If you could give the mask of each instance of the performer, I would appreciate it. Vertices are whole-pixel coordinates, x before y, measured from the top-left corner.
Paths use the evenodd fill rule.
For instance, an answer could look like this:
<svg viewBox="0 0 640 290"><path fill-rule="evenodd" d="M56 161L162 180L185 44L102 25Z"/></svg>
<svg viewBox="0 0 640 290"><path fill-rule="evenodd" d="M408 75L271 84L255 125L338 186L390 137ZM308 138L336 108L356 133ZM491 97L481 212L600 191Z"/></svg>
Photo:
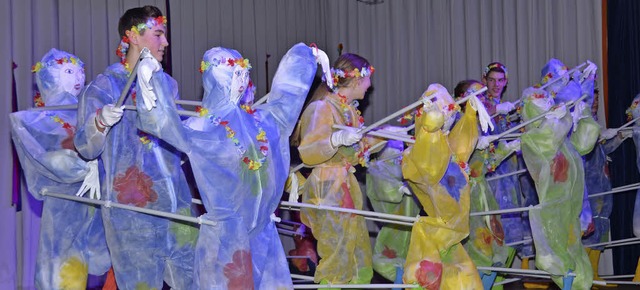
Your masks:
<svg viewBox="0 0 640 290"><path fill-rule="evenodd" d="M535 182L540 204L529 212L536 252L536 267L550 273L554 282L562 288L564 284L563 276L572 273L577 274L572 284L575 289L587 289L591 287L593 279L588 257L580 241L581 234L579 216L581 211L584 188L584 168L580 154L590 152L599 134L599 125L589 121L591 115L584 102L578 103L571 115L563 104L553 107L554 101L543 89L529 88L523 92L523 102L522 113L523 121L529 120L543 113L551 110L546 117L527 126L526 131L521 137L523 155L528 169ZM573 126L577 127L569 139L568 135ZM575 119L578 119L577 124L573 124Z"/></svg>
<svg viewBox="0 0 640 290"><path fill-rule="evenodd" d="M299 127L301 139L298 148L302 162L315 166L308 178L302 191L302 201L306 203L355 209L363 209L363 196L354 174L356 164L365 165L369 156L369 149L373 144L372 139L364 138L356 131L364 126L364 120L357 108L357 100L362 100L371 84L370 78L374 69L366 59L356 54L344 53L335 61L332 76L335 86L331 92L321 85L315 93L313 98L301 116ZM368 284L373 276L371 247L368 233L363 217L345 213L311 209L302 209L301 214L302 222L310 227L317 241L318 254L321 259L316 269L314 280L317 283L343 283ZM333 124L346 126L354 128L334 131Z"/></svg>
<svg viewBox="0 0 640 290"><path fill-rule="evenodd" d="M150 209L190 216L191 212L191 194L180 164L181 156L175 148L136 129L137 114L134 110L123 113L123 107L114 107L143 48L147 47L155 59L162 61L168 43L165 35L166 19L158 8L153 6L128 9L120 19L118 29L122 40L117 52L123 61L110 66L92 82L88 86L79 99L78 128L74 141L79 153L85 158L91 159L101 157L105 171L101 183L102 195L105 200ZM168 219L121 209L105 207L102 212L112 261L118 287L124 289L155 288L160 290L163 286L163 278L173 289L191 289L193 278L193 258L197 229L191 225L172 221ZM126 104L136 104L136 89L131 89L127 94ZM165 76L172 89L172 97L177 98L177 84L171 77Z"/></svg>
<svg viewBox="0 0 640 290"><path fill-rule="evenodd" d="M273 80L267 103L252 109L253 89L249 76L250 63L235 50L218 47L206 51L201 64L205 94L199 117L193 117L182 124L171 94L172 90L168 77L153 58L144 58L139 70L139 87L146 104L138 103L141 129L181 149L188 155L207 214L200 217L216 225L201 225L196 252L195 289L289 289L293 287L284 251L274 223L274 213L280 201L288 174L290 161L289 140L316 71L316 56L325 52L299 43L291 48L283 58ZM156 72L149 74L148 65Z"/></svg>
<svg viewBox="0 0 640 290"><path fill-rule="evenodd" d="M431 84L421 97L425 103L416 118L416 143L405 151L402 168L403 176L409 181L412 191L418 198L428 216L420 218L414 225L403 278L406 283L416 283L427 289L481 289L482 285L476 267L460 243L469 235L469 217L470 201L469 168L467 162L475 146L478 136L478 120L475 113L480 110L484 131L491 120L478 99L472 97L467 104L465 112L455 126L451 128L459 108L443 86L436 84Z"/></svg>
<svg viewBox="0 0 640 290"><path fill-rule="evenodd" d="M47 193L68 194L83 194L88 190L92 198L100 198L98 174L98 160L85 161L78 155L73 144L77 112L72 110L38 111L21 111L10 114L12 135L29 191L36 199L43 200L43 205L35 280L37 289L86 289L87 275L103 275L111 265L105 239L105 234L99 208L78 202L46 196ZM67 52L52 49L33 67L39 92L34 99L36 107L77 104L77 96L84 86L85 78L83 63L78 57Z"/></svg>
<svg viewBox="0 0 640 290"><path fill-rule="evenodd" d="M625 130L607 129L601 132L601 141L596 143L594 149L585 156L585 183L586 189L589 195L610 191L612 188L609 172L609 163L607 155L613 152L621 145L623 141L632 136L632 130ZM583 237L582 244L585 245L591 264L593 271L594 280L602 280L598 275L598 268L600 255L605 246L588 246L591 244L595 244L609 241L610 222L609 217L612 211L613 203L613 195L605 195L603 196L589 198L590 206L593 214L594 230L591 234ZM598 101L599 95L597 90L595 90L592 108L592 117L597 121Z"/></svg>
<svg viewBox="0 0 640 290"><path fill-rule="evenodd" d="M489 114L494 116L493 121L497 127L489 134L499 134L509 129L516 124L511 122L512 120L508 114L515 109L515 105L503 99L508 83L508 70L502 63L492 62L483 69L482 82L488 87L487 94L480 97ZM537 200L533 183L528 174L509 176L488 182L501 210L537 204ZM501 219L505 233L505 243L519 242L530 237L529 223L526 219L526 213L509 213L501 215ZM507 174L524 168L524 161L517 155L513 155L498 163L496 169L488 173L487 177ZM524 260L534 252L531 245L522 245L516 247L520 256ZM494 141L494 147L498 147L498 143Z"/></svg>
<svg viewBox="0 0 640 290"><path fill-rule="evenodd" d="M640 237L640 190L637 191L634 207L633 220L633 232L636 237ZM633 127L633 140L636 145L637 159L636 157L639 170L640 170L640 126L638 126L640 122L636 121ZM631 106L627 110L627 114L630 114L632 119L640 117L640 109L638 105L640 102L640 93L633 99ZM638 265L639 270L640 268L640 259Z"/></svg>
<svg viewBox="0 0 640 290"><path fill-rule="evenodd" d="M420 210L414 200L410 191L403 181L401 164L404 146L401 141L390 140L378 154L376 159L372 159L367 165L366 186L366 192L373 208L377 212L414 217L419 214ZM377 235L373 252L373 269L382 276L391 281L396 281L398 277L402 277L404 265L408 250L411 234L411 227L394 224L384 224Z"/></svg>
<svg viewBox="0 0 640 290"><path fill-rule="evenodd" d="M487 136L481 136L469 162L470 172L470 204L471 212L480 212L500 209L491 189L485 177L486 174L495 171L497 166L504 160L520 149L520 140L515 140L510 142L500 141L496 147ZM463 241L463 245L476 266L508 267L511 263L515 253L514 249L505 245L505 236L500 215L470 216L470 228L469 237ZM476 91L482 89L483 85L474 79L460 82L456 87L455 92L456 98L463 98ZM481 277L483 281L491 276L483 273Z"/></svg>

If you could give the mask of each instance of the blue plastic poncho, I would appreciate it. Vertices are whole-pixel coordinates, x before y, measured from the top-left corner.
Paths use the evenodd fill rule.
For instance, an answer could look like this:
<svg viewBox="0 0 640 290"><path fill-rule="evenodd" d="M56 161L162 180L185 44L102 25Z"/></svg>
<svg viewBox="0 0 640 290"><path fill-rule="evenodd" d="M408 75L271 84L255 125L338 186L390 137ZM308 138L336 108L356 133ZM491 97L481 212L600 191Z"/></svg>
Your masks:
<svg viewBox="0 0 640 290"><path fill-rule="evenodd" d="M316 71L316 63L311 49L303 44L297 44L289 50L283 58L275 75L267 103L253 108L235 103L231 89L235 87L232 81L235 68L249 66L237 51L223 48L214 48L206 52L202 63L204 90L203 107L200 111L201 117L187 119L188 127L181 123L172 98L167 95L169 88L163 80L164 74L153 74L152 83L158 96L158 106L149 112L139 106L142 128L181 149L188 155L207 214L203 217L216 225L202 225L196 251L196 270L195 277L196 289L270 289L293 288L285 256L274 222L270 217L278 206L288 174L290 162L289 137L294 127Z"/></svg>
<svg viewBox="0 0 640 290"><path fill-rule="evenodd" d="M88 86L81 96L78 111L78 130L75 137L75 144L82 157L90 159L99 157L103 160L104 174L101 178L102 199L143 208L191 216L191 194L181 167L179 152L168 144L152 137L137 129L135 124L139 122L136 111L125 111L121 120L112 127L107 129L102 133L97 130L95 119L97 110L108 104L115 104L130 74L120 62L110 66L92 82ZM153 288L162 289L164 279L171 287L179 289L190 289L193 278L193 253L198 230L191 225L172 221L166 218L149 215L123 209L104 207L102 212L107 239L117 283L120 289ZM177 84L171 77L165 75L171 98L177 98ZM136 93L132 87L124 104L135 105Z"/></svg>
<svg viewBox="0 0 640 290"><path fill-rule="evenodd" d="M99 208L83 203L43 196L47 193L75 195L89 171L89 164L78 155L73 145L77 112L73 110L62 110L58 111L20 111L10 115L12 138L21 163L29 192L36 198L44 201L41 222L35 281L37 289L86 289L87 274L102 275L110 268L110 262ZM41 94L36 101L37 106L48 106L77 104L77 96L65 90L60 83L62 78L75 77L63 74L63 65L71 65L70 69L82 70L82 63L76 56L52 48L35 67L37 83ZM76 71L83 76L75 85L84 86L84 72Z"/></svg>

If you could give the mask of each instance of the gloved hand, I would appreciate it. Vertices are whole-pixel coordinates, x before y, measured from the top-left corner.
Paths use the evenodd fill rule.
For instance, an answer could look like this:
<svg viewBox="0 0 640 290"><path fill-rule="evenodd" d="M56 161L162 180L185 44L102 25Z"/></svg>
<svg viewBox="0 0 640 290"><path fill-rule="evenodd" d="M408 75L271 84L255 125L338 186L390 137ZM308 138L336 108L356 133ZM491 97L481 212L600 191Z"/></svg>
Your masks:
<svg viewBox="0 0 640 290"><path fill-rule="evenodd" d="M494 130L494 125L490 116L486 110L486 109L479 99L478 100L477 96L473 96L469 98L468 103L471 107L477 111L480 125L483 132L487 132L489 127L492 130Z"/></svg>
<svg viewBox="0 0 640 290"><path fill-rule="evenodd" d="M505 144L505 147L508 151L513 152L520 151L521 147L521 141L518 139L516 139Z"/></svg>
<svg viewBox="0 0 640 290"><path fill-rule="evenodd" d="M476 145L476 149L483 150L487 148L492 142L496 140L496 136L490 135L488 136L480 136Z"/></svg>
<svg viewBox="0 0 640 290"><path fill-rule="evenodd" d="M88 190L89 194L89 198L100 200L101 196L98 165L98 160L96 159L88 162L87 165L89 170L80 188L76 194L76 196L83 196Z"/></svg>
<svg viewBox="0 0 640 290"><path fill-rule="evenodd" d="M595 78L596 73L597 71L597 67L594 63L589 60L587 60L587 67L583 70L581 76L580 74L580 78L579 82L581 83L587 79L591 78Z"/></svg>
<svg viewBox="0 0 640 290"><path fill-rule="evenodd" d="M409 188L405 185L402 185L399 189L399 191L405 195L410 196L412 195L412 193Z"/></svg>
<svg viewBox="0 0 640 290"><path fill-rule="evenodd" d="M97 113L96 118L98 125L103 128L110 127L114 125L119 122L123 115L124 111L124 105L120 107L116 107L112 104L107 104Z"/></svg>
<svg viewBox="0 0 640 290"><path fill-rule="evenodd" d="M581 119L588 117L584 114L584 110L585 110L587 106L586 105L583 101L579 101L574 107L574 109L571 113L572 118L573 122L573 132L577 131L578 123Z"/></svg>
<svg viewBox="0 0 640 290"><path fill-rule="evenodd" d="M514 110L515 109L515 105L513 103L506 101L496 105L496 112L499 114L506 114Z"/></svg>
<svg viewBox="0 0 640 290"><path fill-rule="evenodd" d="M140 95L142 95L143 102L146 109L150 111L156 104L157 97L150 83L153 73L161 70L161 65L151 54L147 54L143 58L138 65L137 74L138 83L141 89Z"/></svg>
<svg viewBox="0 0 640 290"><path fill-rule="evenodd" d="M315 46L312 46L311 49L317 63L321 65L323 71L323 75L326 83L329 88L332 89L334 88L333 79L331 75L331 71L330 62L328 57L326 53Z"/></svg>
<svg viewBox="0 0 640 290"><path fill-rule="evenodd" d="M551 109L547 114L545 117L548 119L554 118L555 119L560 119L565 116L566 112L566 106L563 104L559 106Z"/></svg>
<svg viewBox="0 0 640 290"><path fill-rule="evenodd" d="M633 135L633 130L619 130L618 133L618 135L623 141L627 139L627 138L631 138Z"/></svg>
<svg viewBox="0 0 640 290"><path fill-rule="evenodd" d="M605 140L608 140L616 136L617 133L618 135L618 130L614 128L607 128L600 133L600 137ZM626 130L629 131L631 130Z"/></svg>
<svg viewBox="0 0 640 290"><path fill-rule="evenodd" d="M337 131L333 132L330 139L331 145L335 147L344 146L350 146L357 142L358 142L362 139L363 135L359 133L357 128L350 128L348 129L344 129Z"/></svg>

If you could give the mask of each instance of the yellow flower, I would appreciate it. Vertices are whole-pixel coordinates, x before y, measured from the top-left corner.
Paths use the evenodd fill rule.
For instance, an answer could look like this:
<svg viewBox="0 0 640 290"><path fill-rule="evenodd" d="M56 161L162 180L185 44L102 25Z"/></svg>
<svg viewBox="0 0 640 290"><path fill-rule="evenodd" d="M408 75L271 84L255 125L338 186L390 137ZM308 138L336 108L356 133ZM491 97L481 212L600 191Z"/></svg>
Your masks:
<svg viewBox="0 0 640 290"><path fill-rule="evenodd" d="M70 257L62 266L60 272L60 279L61 281L59 287L61 289L86 289L86 281L88 273L88 266L82 262L79 258L75 257Z"/></svg>
<svg viewBox="0 0 640 290"><path fill-rule="evenodd" d="M43 68L43 64L41 62L37 62L33 67L32 65L32 72L37 72Z"/></svg>

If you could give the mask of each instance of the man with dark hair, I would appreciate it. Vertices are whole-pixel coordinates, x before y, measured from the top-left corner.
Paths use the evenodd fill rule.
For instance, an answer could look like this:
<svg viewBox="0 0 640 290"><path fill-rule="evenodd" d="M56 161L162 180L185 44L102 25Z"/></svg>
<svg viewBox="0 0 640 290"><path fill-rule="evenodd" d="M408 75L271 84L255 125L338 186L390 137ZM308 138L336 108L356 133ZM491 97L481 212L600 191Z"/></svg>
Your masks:
<svg viewBox="0 0 640 290"><path fill-rule="evenodd" d="M142 50L146 47L158 62L162 61L168 42L166 38L166 19L157 7L147 6L127 10L119 21L119 30L122 40L116 52L121 58L121 62L111 65L89 85L80 98L77 130L74 141L79 153L86 159L102 158L103 172L101 180L102 195L104 200L155 210L190 216L191 195L183 172L180 166L180 156L175 148L140 131L136 128L137 116L135 111L123 112L124 106L118 107L114 105L123 91L128 90L125 104L135 105L136 99L135 85L125 88L128 78ZM173 289L188 289L192 288L194 247L197 236L197 229L189 225L177 223L168 219L117 208L110 208L107 204L102 211L107 239L117 283L119 289L162 289L164 279ZM172 89L173 97L177 98L177 84L173 78L166 76Z"/></svg>

